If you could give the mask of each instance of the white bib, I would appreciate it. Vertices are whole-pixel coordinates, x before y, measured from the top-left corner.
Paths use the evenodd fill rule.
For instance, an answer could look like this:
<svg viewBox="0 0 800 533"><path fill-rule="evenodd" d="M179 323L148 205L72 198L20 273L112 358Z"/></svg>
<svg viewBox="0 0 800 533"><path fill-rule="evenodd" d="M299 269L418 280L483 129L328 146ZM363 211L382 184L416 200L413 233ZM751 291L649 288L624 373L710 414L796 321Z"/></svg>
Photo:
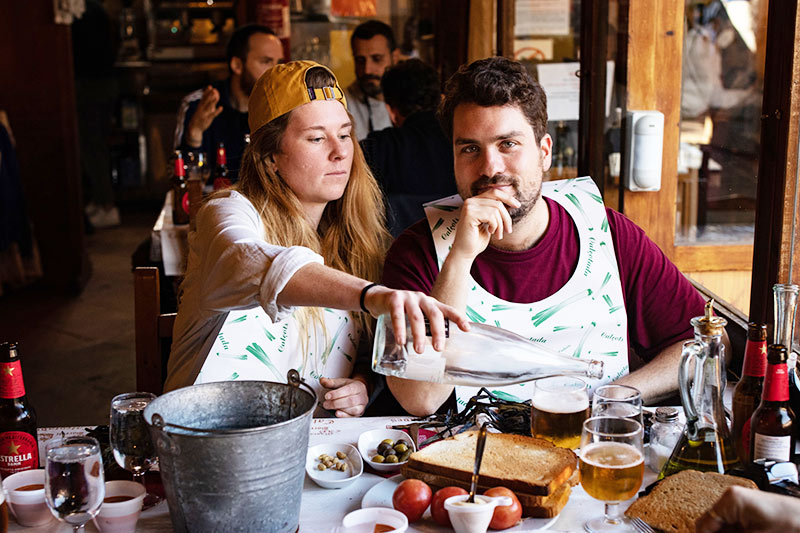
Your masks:
<svg viewBox="0 0 800 533"><path fill-rule="evenodd" d="M302 329L305 339L300 339L301 329L294 314L284 321L273 323L261 307L257 306L248 310L230 311L202 367L194 384L242 379L247 380L260 380L285 383L288 370L294 368L317 393L318 405L314 417L331 416L319 406L327 390L319 382L320 377L350 377L356 357L361 327L349 312L324 308L322 312L327 335L320 331L310 336Z"/></svg>
<svg viewBox="0 0 800 533"><path fill-rule="evenodd" d="M590 177L542 183L542 194L556 201L566 209L577 228L580 245L577 265L569 281L554 294L538 302L518 303L501 300L488 292L471 277L466 312L471 321L490 324L513 331L558 352L574 357L595 359L604 361L604 377L600 380L586 379L590 392L598 385L612 381L628 373L627 320L619 272L612 238L601 195ZM425 204L425 211L432 233L440 269L452 246L463 200L457 195ZM507 399L522 401L532 398L533 382L494 388L492 391ZM478 388L457 386L456 395L459 409L463 408L468 400L478 392Z"/></svg>

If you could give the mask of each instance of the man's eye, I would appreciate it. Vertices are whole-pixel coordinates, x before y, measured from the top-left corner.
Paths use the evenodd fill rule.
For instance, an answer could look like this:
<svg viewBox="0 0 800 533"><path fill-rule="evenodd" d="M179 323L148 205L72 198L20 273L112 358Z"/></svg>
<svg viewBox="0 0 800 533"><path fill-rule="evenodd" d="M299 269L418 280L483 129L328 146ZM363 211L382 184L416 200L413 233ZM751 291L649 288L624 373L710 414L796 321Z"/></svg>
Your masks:
<svg viewBox="0 0 800 533"><path fill-rule="evenodd" d="M516 146L517 145L516 141L506 140L501 143L501 146L505 148L511 148Z"/></svg>
<svg viewBox="0 0 800 533"><path fill-rule="evenodd" d="M473 153L477 152L477 147L473 145L467 145L469 146L465 146L461 151L463 153Z"/></svg>
<svg viewBox="0 0 800 533"><path fill-rule="evenodd" d="M383 55L373 55L372 57L372 61L378 63L383 61Z"/></svg>

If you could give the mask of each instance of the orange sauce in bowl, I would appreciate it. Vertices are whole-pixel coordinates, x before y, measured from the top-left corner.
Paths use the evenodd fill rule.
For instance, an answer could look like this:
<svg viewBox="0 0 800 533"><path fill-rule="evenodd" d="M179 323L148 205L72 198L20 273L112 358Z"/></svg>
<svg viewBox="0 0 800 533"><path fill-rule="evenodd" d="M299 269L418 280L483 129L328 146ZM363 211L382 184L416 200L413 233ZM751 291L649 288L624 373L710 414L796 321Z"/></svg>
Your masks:
<svg viewBox="0 0 800 533"><path fill-rule="evenodd" d="M396 529L392 526L387 525L378 523L377 525L376 523L374 528L373 533L385 533L390 532L395 530Z"/></svg>

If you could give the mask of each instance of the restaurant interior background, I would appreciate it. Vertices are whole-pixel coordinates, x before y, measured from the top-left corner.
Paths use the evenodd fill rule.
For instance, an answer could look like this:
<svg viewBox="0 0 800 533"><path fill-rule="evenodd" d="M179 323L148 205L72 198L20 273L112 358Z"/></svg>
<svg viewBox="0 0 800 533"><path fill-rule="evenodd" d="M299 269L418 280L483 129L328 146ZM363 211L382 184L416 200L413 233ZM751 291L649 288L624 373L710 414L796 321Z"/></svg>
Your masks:
<svg viewBox="0 0 800 533"><path fill-rule="evenodd" d="M739 364L747 319L772 322L771 284L791 281L797 221L798 87L797 1L752 0L659 1L655 0L109 0L43 0L34 2L4 2L0 8L0 105L15 140L23 196L36 247L28 252L6 237L0 243L0 340L19 340L27 383L44 425L102 422L111 395L134 388L132 253L148 238L170 184L169 169L177 109L183 96L227 75L224 44L235 26L252 21L269 24L283 37L288 57L313 59L332 66L343 87L355 79L348 37L358 23L374 17L392 25L403 55L415 55L434 65L444 81L461 63L496 54L522 60L548 93L549 131L555 141L553 164L548 180L590 174L603 192L605 203L632 218L701 289L721 302ZM87 234L79 155L71 9L82 4L102 4L112 24L115 96L111 110L110 175L123 226ZM637 192L626 185L632 162L625 145L631 129L627 116L631 110L659 110L664 117L659 190Z"/></svg>

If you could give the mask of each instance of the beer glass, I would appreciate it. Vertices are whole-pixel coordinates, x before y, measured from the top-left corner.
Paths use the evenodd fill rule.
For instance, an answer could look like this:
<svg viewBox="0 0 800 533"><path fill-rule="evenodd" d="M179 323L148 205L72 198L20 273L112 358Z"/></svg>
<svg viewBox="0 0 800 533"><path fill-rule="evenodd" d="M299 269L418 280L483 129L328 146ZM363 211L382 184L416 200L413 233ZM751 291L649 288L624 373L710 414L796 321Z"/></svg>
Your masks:
<svg viewBox="0 0 800 533"><path fill-rule="evenodd" d="M586 384L582 379L565 376L555 376L534 381L531 412L531 434L535 437L549 441L558 446L574 449L579 447L583 422L589 417L590 403Z"/></svg>
<svg viewBox="0 0 800 533"><path fill-rule="evenodd" d="M642 406L642 397L639 390L631 386L609 384L601 386L596 389L593 396L592 405L592 416L606 416L628 418L635 420L643 425Z"/></svg>
<svg viewBox="0 0 800 533"><path fill-rule="evenodd" d="M75 531L84 529L84 525L97 514L103 502L105 493L104 474L99 442L92 437L72 437L60 438L56 437L46 443L45 494L47 505L56 518L72 526Z"/></svg>
<svg viewBox="0 0 800 533"><path fill-rule="evenodd" d="M116 463L126 470L132 472L134 481L139 482L146 486L144 476L147 470L157 462L157 453L151 440L148 427L144 419L143 412L146 407L157 396L146 392L136 392L117 395L112 399L110 419L110 443ZM151 493L146 493L143 509L151 508L162 500L159 496Z"/></svg>
<svg viewBox="0 0 800 533"><path fill-rule="evenodd" d="M636 532L626 517L619 512L619 503L635 496L641 485L644 472L643 437L643 427L638 421L628 418L602 416L589 418L584 422L580 445L579 462L581 485L590 496L605 503L605 515L588 521L583 526L589 533L612 532Z"/></svg>

